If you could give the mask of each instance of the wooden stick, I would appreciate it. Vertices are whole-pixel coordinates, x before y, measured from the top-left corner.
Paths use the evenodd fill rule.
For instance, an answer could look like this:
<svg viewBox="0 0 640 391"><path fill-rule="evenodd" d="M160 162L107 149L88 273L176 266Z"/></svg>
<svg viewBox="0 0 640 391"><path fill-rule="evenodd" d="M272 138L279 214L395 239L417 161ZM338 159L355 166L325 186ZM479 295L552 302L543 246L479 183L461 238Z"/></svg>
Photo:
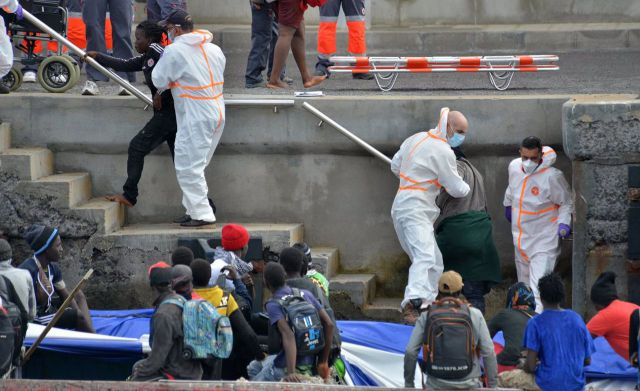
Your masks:
<svg viewBox="0 0 640 391"><path fill-rule="evenodd" d="M55 325L61 317L66 309L79 291L89 279L93 273L93 269L89 269L89 270L81 280L75 287L57 311L51 321L50 321L42 332L26 353L22 361L21 365L24 366L27 361L31 358L37 348L48 333Z"/></svg>

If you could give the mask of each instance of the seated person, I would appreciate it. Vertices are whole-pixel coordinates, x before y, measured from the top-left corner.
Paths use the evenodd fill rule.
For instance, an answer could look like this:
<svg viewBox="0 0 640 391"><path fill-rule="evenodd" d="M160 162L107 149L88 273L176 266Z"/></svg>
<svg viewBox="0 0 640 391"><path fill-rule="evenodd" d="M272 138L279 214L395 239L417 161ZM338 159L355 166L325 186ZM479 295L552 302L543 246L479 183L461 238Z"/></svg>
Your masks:
<svg viewBox="0 0 640 391"><path fill-rule="evenodd" d="M151 351L148 357L135 363L130 377L131 381L146 381L160 379L171 379L200 380L202 376L202 367L200 361L194 360L188 360L183 357L184 346L182 308L175 304L165 302L170 299L176 299L180 296L171 290L172 270L167 264L159 263L149 268L149 279L154 298L153 305L155 309L151 322L149 343L151 347Z"/></svg>
<svg viewBox="0 0 640 391"><path fill-rule="evenodd" d="M304 260L302 272L302 275L309 279L321 288L326 296L329 297L329 281L323 274L316 270L312 262L312 255L310 247L304 242L293 244L293 248L296 248L304 254Z"/></svg>
<svg viewBox="0 0 640 391"><path fill-rule="evenodd" d="M637 304L619 300L615 283L616 277L615 273L609 271L603 273L597 278L592 287L590 297L598 313L587 323L587 328L593 337L603 336L614 350L617 353L626 360L630 359L629 350L629 343L630 319L633 312L640 308Z"/></svg>
<svg viewBox="0 0 640 391"><path fill-rule="evenodd" d="M24 238L34 252L32 256L23 262L19 267L28 271L33 281L36 303L36 316L33 322L41 324L48 324L64 300L70 295L63 278L61 269L57 266L62 257L62 243L57 229L34 224L27 231ZM84 293L80 289L54 327L72 329L91 333L95 332L93 328L88 306Z"/></svg>
<svg viewBox="0 0 640 391"><path fill-rule="evenodd" d="M246 366L254 359L259 361L263 360L265 356L258 343L257 336L239 309L237 303L232 295L225 295L225 293L219 286L207 287L211 277L211 268L208 262L202 259L196 259L191 263L191 268L193 276L194 293L211 303L215 307L221 315L228 316L230 320L234 337L234 343L232 353L228 359L223 361L222 368L221 378L225 380L236 380L241 377L247 378ZM209 374L205 374L205 380L215 376Z"/></svg>
<svg viewBox="0 0 640 391"><path fill-rule="evenodd" d="M499 365L499 372L506 370L515 369L523 349L523 343L524 333L528 321L536 315L535 308L536 304L534 295L531 289L523 282L518 282L510 287L507 294L506 308L501 310L489 321L488 326L490 334L492 338L501 330L504 336L505 344L504 348L501 353L497 355L497 361Z"/></svg>
<svg viewBox="0 0 640 391"><path fill-rule="evenodd" d="M245 318L250 319L253 300L247 288L243 282L234 266L230 265L219 259L217 259L210 265L211 273L211 277L209 281L209 286L215 286L220 283L222 288L227 291L229 291L236 301L240 310L245 317ZM220 276L225 275L224 282L220 282Z"/></svg>
<svg viewBox="0 0 640 391"><path fill-rule="evenodd" d="M253 361L247 368L250 380L261 382L278 382L282 380L288 382L300 382L299 374L312 375L316 374L326 380L329 376L328 360L331 348L331 341L334 329L334 325L326 312L321 305L309 291L303 290L299 291L303 298L317 309L323 329L325 343L323 349L317 356L307 355L298 355L298 348L293 330L286 318L285 310L279 300L294 294L293 289L286 285L286 274L282 266L277 263L267 263L264 274L264 284L272 294L272 299L267 302L266 309L269 316L270 331L268 335L278 341L277 345L278 353L269 356L261 362Z"/></svg>
<svg viewBox="0 0 640 391"><path fill-rule="evenodd" d="M173 251L171 256L172 266L175 266L179 264L189 267L191 263L194 259L194 255L192 251L189 247L179 246Z"/></svg>
<svg viewBox="0 0 640 391"><path fill-rule="evenodd" d="M0 276L10 283L20 302L15 304L24 312L22 315L24 320L32 321L36 314L36 304L32 277L28 271L12 266L12 260L13 254L11 246L7 240L0 238Z"/></svg>
<svg viewBox="0 0 640 391"><path fill-rule="evenodd" d="M193 292L193 280L192 271L190 267L183 264L177 264L171 268L172 270L172 277L171 286L175 293L180 295L187 300L203 299L195 292Z"/></svg>
<svg viewBox="0 0 640 391"><path fill-rule="evenodd" d="M7 303L11 302L19 312L20 326L18 333L11 336L7 333L5 328L0 334L0 345L9 345L5 343L9 340L13 340L13 350L8 346L6 350L4 348L0 348L5 355L0 358L0 378L5 379L12 376L13 368L20 368L22 342L25 338L29 321L31 321L35 315L35 299L31 277L27 271L13 267L11 264L13 254L10 244L4 239L0 239L0 322L4 326L7 324L2 321L12 318L6 318L8 306ZM8 367L4 365L8 360L12 363ZM9 324L15 327L17 324ZM5 356L7 360L5 363Z"/></svg>
<svg viewBox="0 0 640 391"><path fill-rule="evenodd" d="M246 228L241 225L233 224L228 224L223 227L221 231L221 239L222 247L217 247L214 251L214 260L222 259L227 264L235 267L241 277L252 271L252 264L248 263L243 260L247 255L250 236Z"/></svg>
<svg viewBox="0 0 640 391"><path fill-rule="evenodd" d="M542 313L533 318L528 322L523 343L528 352L524 370L529 373L535 374L535 382L544 391L571 390L583 390L586 383L584 367L590 364L594 347L592 339L582 318L574 311L561 308L560 304L564 301L565 289L561 277L555 273L545 275L539 280L538 285L540 296L544 309Z"/></svg>
<svg viewBox="0 0 640 391"><path fill-rule="evenodd" d="M303 289L311 292L314 296L321 304L329 316L334 325L336 324L335 316L330 304L329 300L321 286L321 285L314 283L312 279L303 276L306 271L305 264L305 257L303 253L294 247L290 247L282 250L279 257L280 263L283 267L287 275L286 280L287 286L294 288ZM341 341L340 333L336 325L332 341L332 349L330 357L329 364L332 365L336 358L340 357Z"/></svg>
<svg viewBox="0 0 640 391"><path fill-rule="evenodd" d="M426 389L452 389L472 389L481 387L481 357L489 388L495 388L497 384L497 368L494 346L485 321L481 311L465 302L469 312L473 337L472 339L475 344L471 350L473 357L473 365L469 373L464 377L452 379L439 378L435 376L427 376L426 383ZM430 311L422 312L416 323L405 351L404 368L405 388L414 388L415 372L418 353L423 346ZM464 286L461 275L454 271L446 271L440 278L438 284L439 293L436 301L451 298L459 300ZM454 336L460 335L464 340L454 342L455 346L467 344L465 334L454 334ZM447 364L438 363L435 359L432 366ZM460 307L454 309L460 312Z"/></svg>

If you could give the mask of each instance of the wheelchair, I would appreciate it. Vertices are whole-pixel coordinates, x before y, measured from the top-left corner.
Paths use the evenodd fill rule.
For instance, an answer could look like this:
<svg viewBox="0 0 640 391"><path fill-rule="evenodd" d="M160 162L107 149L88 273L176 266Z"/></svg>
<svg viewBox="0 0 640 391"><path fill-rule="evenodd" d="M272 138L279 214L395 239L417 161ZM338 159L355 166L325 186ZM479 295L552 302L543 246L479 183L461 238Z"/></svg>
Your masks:
<svg viewBox="0 0 640 391"><path fill-rule="evenodd" d="M62 93L73 87L78 81L80 77L80 68L78 62L68 54L63 53L63 45L58 42L57 49L52 55L48 56L47 43L56 41L52 36L42 31L26 20L17 20L14 14L0 12L5 20L8 32L15 47L24 54L20 59L14 59L14 63L20 63L24 66L37 65L37 79L39 83L45 90L55 93ZM65 6L65 0L21 0L20 3L25 9L62 36L67 37L67 10ZM22 72L14 66L9 73L2 78L2 82L12 91L17 90L22 83ZM41 50L37 51L39 45Z"/></svg>

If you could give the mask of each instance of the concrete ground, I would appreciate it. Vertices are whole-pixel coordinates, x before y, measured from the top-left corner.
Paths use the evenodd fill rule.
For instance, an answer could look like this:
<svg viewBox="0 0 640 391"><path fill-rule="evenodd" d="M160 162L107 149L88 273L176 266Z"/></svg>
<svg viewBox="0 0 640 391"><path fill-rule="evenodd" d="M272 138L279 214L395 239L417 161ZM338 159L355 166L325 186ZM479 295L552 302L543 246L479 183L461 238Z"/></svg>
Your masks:
<svg viewBox="0 0 640 391"><path fill-rule="evenodd" d="M383 95L387 94L408 95L476 95L499 96L503 95L584 93L638 93L640 84L640 74L634 65L640 61L640 50L612 50L594 52L588 51L559 52L560 70L556 72L532 73L515 74L510 88L506 91L497 91L490 85L487 74L401 74L393 91L389 93L379 91L375 82L354 80L347 74L334 75L316 89L321 90L328 96L335 95ZM289 95L302 89L298 71L290 55L288 66L288 74L296 81L290 90L273 91L265 88L244 89L244 75L246 63L246 56L235 53L228 55L225 76L225 94L283 95ZM103 95L115 95L119 88L113 83L101 84ZM44 91L38 84L25 84L20 88L19 92ZM79 83L66 94L79 94L86 76L83 74ZM308 65L312 67L316 59L309 55L307 59ZM145 92L149 91L140 83L136 83ZM138 80L142 80L141 74Z"/></svg>

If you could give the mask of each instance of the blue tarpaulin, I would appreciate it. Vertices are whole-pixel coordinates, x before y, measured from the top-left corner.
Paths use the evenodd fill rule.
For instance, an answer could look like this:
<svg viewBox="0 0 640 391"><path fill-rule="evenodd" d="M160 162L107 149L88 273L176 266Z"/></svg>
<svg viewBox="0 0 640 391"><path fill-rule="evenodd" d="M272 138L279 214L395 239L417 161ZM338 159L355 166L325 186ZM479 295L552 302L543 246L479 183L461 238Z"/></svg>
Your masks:
<svg viewBox="0 0 640 391"><path fill-rule="evenodd" d="M338 325L345 345L345 364L350 380L354 385L365 386L402 386L402 373L396 368L401 368L404 351L413 329L409 326L382 322L348 321L339 321ZM41 346L43 350L60 353L65 355L108 362L130 362L141 357L144 343L141 337L149 332L150 319L153 313L152 309L119 311L91 311L94 325L98 334L114 337L128 338L128 340L91 339L87 334L76 333L83 338L74 338L71 333L63 338L46 338ZM595 340L596 352L592 358L592 364L586 368L588 379L636 379L638 370L633 368L621 357L617 355L602 337ZM503 340L499 334L495 339L496 344L504 344ZM392 364L397 366L391 375L388 367ZM26 339L26 345L30 346L34 338ZM376 362L375 356L383 357L380 363Z"/></svg>

